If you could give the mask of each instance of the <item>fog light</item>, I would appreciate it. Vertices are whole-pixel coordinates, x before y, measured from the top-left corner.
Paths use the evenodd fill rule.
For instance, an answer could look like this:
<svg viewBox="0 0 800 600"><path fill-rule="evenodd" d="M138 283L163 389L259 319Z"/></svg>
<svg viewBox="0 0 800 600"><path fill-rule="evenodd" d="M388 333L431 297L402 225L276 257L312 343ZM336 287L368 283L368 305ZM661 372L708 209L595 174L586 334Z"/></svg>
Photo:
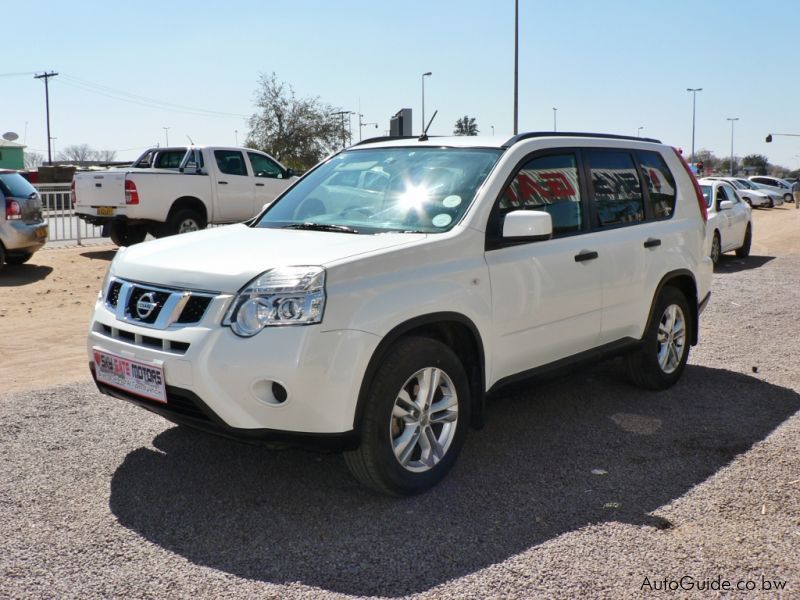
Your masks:
<svg viewBox="0 0 800 600"><path fill-rule="evenodd" d="M288 398L288 391L283 385L275 381L266 379L261 379L253 383L251 390L254 396L260 401L271 406L279 406L286 402Z"/></svg>

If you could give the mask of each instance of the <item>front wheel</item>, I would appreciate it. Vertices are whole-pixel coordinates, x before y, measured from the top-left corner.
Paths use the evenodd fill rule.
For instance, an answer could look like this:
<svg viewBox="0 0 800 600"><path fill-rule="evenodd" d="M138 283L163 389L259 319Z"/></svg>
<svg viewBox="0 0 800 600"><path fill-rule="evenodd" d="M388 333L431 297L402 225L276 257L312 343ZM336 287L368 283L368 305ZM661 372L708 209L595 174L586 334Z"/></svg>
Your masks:
<svg viewBox="0 0 800 600"><path fill-rule="evenodd" d="M111 225L109 237L117 246L123 247L143 242L147 234L147 230L145 226L141 225L131 225L115 223Z"/></svg>
<svg viewBox="0 0 800 600"><path fill-rule="evenodd" d="M715 231L712 241L710 256L713 265L716 266L722 254L721 249L721 241L719 232Z"/></svg>
<svg viewBox="0 0 800 600"><path fill-rule="evenodd" d="M750 224L748 223L745 233L743 241L742 246L735 251L737 257L744 258L748 257L750 253L752 238L752 232Z"/></svg>
<svg viewBox="0 0 800 600"><path fill-rule="evenodd" d="M32 257L34 253L25 253L23 254L7 255L5 259L5 263L12 265L20 265L25 263L29 261Z"/></svg>
<svg viewBox="0 0 800 600"><path fill-rule="evenodd" d="M368 392L361 425L360 447L345 453L345 461L351 472L361 483L381 493L398 496L412 495L428 489L444 478L454 464L464 440L469 421L470 403L469 385L465 369L456 354L445 344L430 338L412 336L399 340L392 348L376 372Z"/></svg>
<svg viewBox="0 0 800 600"><path fill-rule="evenodd" d="M675 384L681 376L687 362L693 333L693 326L690 309L686 298L680 290L670 285L663 289L656 302L652 316L640 348L627 356L627 364L629 376L635 384L646 389L663 390Z"/></svg>

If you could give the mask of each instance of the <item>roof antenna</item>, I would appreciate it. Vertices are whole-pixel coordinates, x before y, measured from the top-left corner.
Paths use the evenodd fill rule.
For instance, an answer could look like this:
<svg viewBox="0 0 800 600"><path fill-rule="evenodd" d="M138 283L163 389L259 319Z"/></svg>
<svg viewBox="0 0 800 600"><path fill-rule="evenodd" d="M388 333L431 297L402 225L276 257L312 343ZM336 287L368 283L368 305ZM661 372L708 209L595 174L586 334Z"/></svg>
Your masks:
<svg viewBox="0 0 800 600"><path fill-rule="evenodd" d="M193 141L189 135L187 133L187 136L186 136L189 140L191 145L193 146L195 145Z"/></svg>
<svg viewBox="0 0 800 600"><path fill-rule="evenodd" d="M418 141L428 141L428 137L427 132L433 121L438 113L437 109L433 114L431 118L420 137L419 136Z"/></svg>

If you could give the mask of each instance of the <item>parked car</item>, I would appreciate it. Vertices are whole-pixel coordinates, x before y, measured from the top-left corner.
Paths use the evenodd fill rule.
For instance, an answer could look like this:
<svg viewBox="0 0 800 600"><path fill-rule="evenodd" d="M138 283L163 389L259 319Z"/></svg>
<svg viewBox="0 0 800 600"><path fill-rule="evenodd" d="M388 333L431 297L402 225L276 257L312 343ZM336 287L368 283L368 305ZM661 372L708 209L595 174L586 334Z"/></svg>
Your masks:
<svg viewBox="0 0 800 600"><path fill-rule="evenodd" d="M782 203L780 196L775 195L770 193L766 190L762 190L745 179L732 177L710 176L704 179L725 181L731 184L738 192L741 199L752 207L760 207L773 208L777 202Z"/></svg>
<svg viewBox="0 0 800 600"><path fill-rule="evenodd" d="M664 389L677 382L698 339L698 317L709 299L712 264L705 247L706 204L696 180L676 149L642 138L588 134L532 133L507 139L466 137L375 140L344 150L318 165L251 222L151 242L119 251L111 264L94 308L87 345L91 371L100 390L183 424L243 439L339 447L354 477L374 490L395 495L413 494L433 486L452 468L470 426L483 423L487 394L521 378L604 356L625 355L631 380L647 389Z"/></svg>
<svg viewBox="0 0 800 600"><path fill-rule="evenodd" d="M791 189L791 183L783 179L769 176L750 176L749 180L761 187L770 191L780 194L785 202L793 202L793 197Z"/></svg>
<svg viewBox="0 0 800 600"><path fill-rule="evenodd" d="M0 170L0 269L6 264L18 265L27 262L35 252L45 245L48 235L48 227L43 218L41 200L37 191L20 173L10 170Z"/></svg>
<svg viewBox="0 0 800 600"><path fill-rule="evenodd" d="M78 216L89 223L104 226L103 235L108 235L117 245L126 246L143 241L148 233L156 237L203 229L210 223L231 223L244 221L254 216L296 180L294 173L268 155L251 149L239 148L193 146L149 149L129 167L75 174L72 184L73 203Z"/></svg>
<svg viewBox="0 0 800 600"><path fill-rule="evenodd" d="M723 180L706 178L699 181L700 187L706 202L708 217L706 232L707 245L712 262L715 266L724 252L734 251L738 257L748 257L750 252L753 232L751 210L750 206L740 198L730 182Z"/></svg>

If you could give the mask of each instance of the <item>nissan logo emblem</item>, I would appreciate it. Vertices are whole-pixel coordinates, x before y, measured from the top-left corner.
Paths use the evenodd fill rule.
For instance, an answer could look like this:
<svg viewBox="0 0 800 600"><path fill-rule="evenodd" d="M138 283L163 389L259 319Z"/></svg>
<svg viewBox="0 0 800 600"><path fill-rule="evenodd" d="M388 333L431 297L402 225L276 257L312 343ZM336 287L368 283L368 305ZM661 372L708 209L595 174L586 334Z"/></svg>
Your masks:
<svg viewBox="0 0 800 600"><path fill-rule="evenodd" d="M159 306L154 292L148 292L143 294L136 303L136 313L140 319L146 319L151 316L154 310Z"/></svg>

